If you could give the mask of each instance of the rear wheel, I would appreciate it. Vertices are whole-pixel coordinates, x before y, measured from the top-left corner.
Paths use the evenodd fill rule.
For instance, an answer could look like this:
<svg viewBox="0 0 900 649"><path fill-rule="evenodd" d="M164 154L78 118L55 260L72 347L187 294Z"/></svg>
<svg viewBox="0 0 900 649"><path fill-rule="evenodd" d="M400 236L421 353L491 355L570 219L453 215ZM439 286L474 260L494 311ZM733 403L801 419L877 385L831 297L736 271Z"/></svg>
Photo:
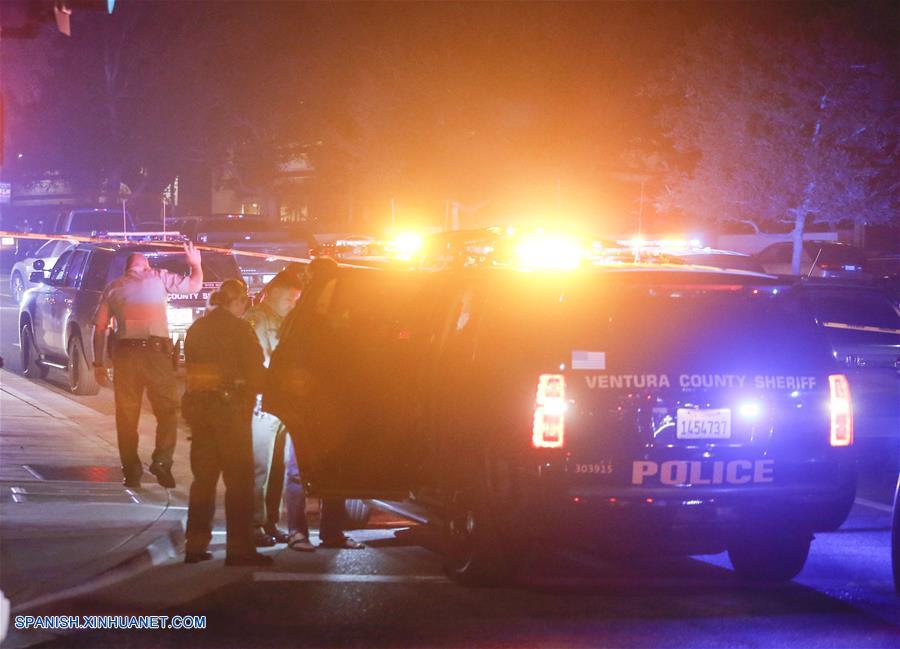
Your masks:
<svg viewBox="0 0 900 649"><path fill-rule="evenodd" d="M807 559L813 535L807 531L779 531L769 530L768 534L756 532L731 540L728 549L729 558L737 575L747 581L787 581L795 577L802 569Z"/></svg>
<svg viewBox="0 0 900 649"><path fill-rule="evenodd" d="M34 337L30 323L23 324L20 336L20 355L23 374L26 378L33 379L44 379L48 374L49 368L39 363L38 360L39 356L34 341Z"/></svg>
<svg viewBox="0 0 900 649"><path fill-rule="evenodd" d="M360 529L365 528L369 521L371 514L371 506L366 500L352 499L345 500L345 521L347 529Z"/></svg>
<svg viewBox="0 0 900 649"><path fill-rule="evenodd" d="M92 367L88 364L81 339L78 335L72 335L68 345L68 357L67 368L70 387L71 392L78 395L94 395L98 393L100 387L95 378Z"/></svg>
<svg viewBox="0 0 900 649"><path fill-rule="evenodd" d="M13 298L17 304L21 304L22 296L25 290L25 286L23 277L19 272L13 273L10 283L11 293Z"/></svg>
<svg viewBox="0 0 900 649"><path fill-rule="evenodd" d="M455 582L469 586L494 586L506 584L514 577L515 569L512 558L504 549L495 519L488 504L488 498L484 493L470 492L458 494L448 509L449 516L445 528L445 573Z"/></svg>

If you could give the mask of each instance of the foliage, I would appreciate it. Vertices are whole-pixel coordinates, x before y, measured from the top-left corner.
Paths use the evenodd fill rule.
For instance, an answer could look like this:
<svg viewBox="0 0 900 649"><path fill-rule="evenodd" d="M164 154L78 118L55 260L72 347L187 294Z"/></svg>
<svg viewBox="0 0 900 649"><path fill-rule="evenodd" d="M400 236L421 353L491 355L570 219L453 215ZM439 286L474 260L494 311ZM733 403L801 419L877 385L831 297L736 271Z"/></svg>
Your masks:
<svg viewBox="0 0 900 649"><path fill-rule="evenodd" d="M835 223L844 219L875 223L893 218L898 205L898 184L888 180L898 158L895 70L889 47L878 48L876 39L869 40L837 13L800 24L762 29L734 23L710 24L681 47L664 76L648 89L663 102L659 119L682 164L673 166L656 201L660 210L682 210L707 220L743 220L756 224L768 220L788 220L793 224L796 253L806 223L812 220ZM795 255L795 273L799 265L799 255Z"/></svg>

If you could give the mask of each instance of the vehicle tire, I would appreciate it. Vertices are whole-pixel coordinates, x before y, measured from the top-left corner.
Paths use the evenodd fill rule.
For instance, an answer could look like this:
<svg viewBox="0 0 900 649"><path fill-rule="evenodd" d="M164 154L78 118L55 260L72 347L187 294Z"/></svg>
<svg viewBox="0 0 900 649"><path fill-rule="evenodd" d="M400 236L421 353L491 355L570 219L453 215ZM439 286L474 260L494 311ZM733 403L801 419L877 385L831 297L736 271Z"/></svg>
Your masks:
<svg viewBox="0 0 900 649"><path fill-rule="evenodd" d="M445 550L444 571L451 580L462 585L478 587L505 585L516 575L512 558L505 552L497 526L484 495L475 490L466 494L459 493L448 508L449 515L444 531L445 535L444 542Z"/></svg>
<svg viewBox="0 0 900 649"><path fill-rule="evenodd" d="M371 515L371 506L367 501L358 499L347 499L345 502L345 527L349 530L366 528Z"/></svg>
<svg viewBox="0 0 900 649"><path fill-rule="evenodd" d="M16 303L17 304L21 304L22 296L25 290L24 278L22 276L19 272L15 272L12 276L10 283L11 294Z"/></svg>
<svg viewBox="0 0 900 649"><path fill-rule="evenodd" d="M87 361L81 339L78 335L73 335L69 342L67 350L68 354L67 367L70 389L72 393L79 395L95 395L99 392L100 386L96 380L91 366Z"/></svg>
<svg viewBox="0 0 900 649"><path fill-rule="evenodd" d="M740 578L747 581L788 581L795 577L802 569L807 559L813 534L803 531L780 531L770 530L769 533L752 533L733 539L728 546L728 555L734 569Z"/></svg>
<svg viewBox="0 0 900 649"><path fill-rule="evenodd" d="M26 378L33 379L42 379L46 378L49 372L49 368L37 362L39 357L34 340L34 336L30 324L26 323L22 327L20 335L20 357L23 374Z"/></svg>

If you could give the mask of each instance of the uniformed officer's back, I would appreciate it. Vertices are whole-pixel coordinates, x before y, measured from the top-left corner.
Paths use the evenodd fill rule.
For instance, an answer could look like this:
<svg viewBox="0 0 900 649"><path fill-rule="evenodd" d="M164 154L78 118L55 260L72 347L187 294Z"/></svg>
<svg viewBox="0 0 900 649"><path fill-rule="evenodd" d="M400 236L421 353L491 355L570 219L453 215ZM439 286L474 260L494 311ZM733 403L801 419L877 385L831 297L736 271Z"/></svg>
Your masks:
<svg viewBox="0 0 900 649"><path fill-rule="evenodd" d="M261 390L263 378L262 353L256 336L249 323L223 308L216 308L196 321L188 330L184 346L187 375L187 392L203 392L240 388L242 393L255 397L256 393Z"/></svg>
<svg viewBox="0 0 900 649"><path fill-rule="evenodd" d="M256 553L251 534L253 515L253 462L251 432L252 409L263 380L263 352L250 325L241 318L249 302L245 284L236 280L227 280L209 299L214 309L190 326L185 341L185 357L187 372L187 387L181 410L192 428L191 464L194 480L191 486L186 534L186 563L195 563L213 558L207 549L211 540L217 485L221 474L225 481L226 534L226 565L267 565L272 559Z"/></svg>

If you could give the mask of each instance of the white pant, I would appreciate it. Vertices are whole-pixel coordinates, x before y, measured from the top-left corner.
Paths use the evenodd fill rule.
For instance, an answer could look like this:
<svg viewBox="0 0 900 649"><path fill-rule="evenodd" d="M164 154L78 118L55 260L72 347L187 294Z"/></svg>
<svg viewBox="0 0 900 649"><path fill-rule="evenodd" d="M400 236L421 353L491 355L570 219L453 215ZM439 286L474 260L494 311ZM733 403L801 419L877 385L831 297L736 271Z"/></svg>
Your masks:
<svg viewBox="0 0 900 649"><path fill-rule="evenodd" d="M252 431L254 466L254 526L263 526L266 522L266 492L272 465L276 436L281 424L278 418L268 413L263 412L257 409L253 416L251 429Z"/></svg>

